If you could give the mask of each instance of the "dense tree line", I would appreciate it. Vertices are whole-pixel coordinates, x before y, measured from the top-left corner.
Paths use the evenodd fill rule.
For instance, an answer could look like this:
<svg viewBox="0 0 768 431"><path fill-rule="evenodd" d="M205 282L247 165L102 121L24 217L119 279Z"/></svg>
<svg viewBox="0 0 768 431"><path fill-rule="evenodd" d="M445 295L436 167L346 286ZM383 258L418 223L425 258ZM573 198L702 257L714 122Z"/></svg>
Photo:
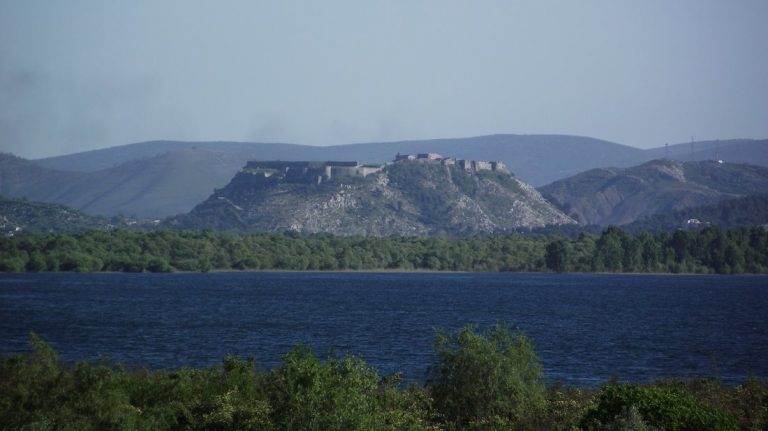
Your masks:
<svg viewBox="0 0 768 431"><path fill-rule="evenodd" d="M768 230L762 227L744 228L723 231L715 226L696 231L692 230L678 230L673 233L643 233L633 236L616 227L608 227L599 237L583 234L576 239L555 239L547 245L545 256L547 268L554 271L639 272L702 273L734 274L745 273L768 273Z"/></svg>
<svg viewBox="0 0 768 431"><path fill-rule="evenodd" d="M127 231L91 231L79 234L30 234L0 238L0 271L12 272L63 271L93 272L98 271L143 272L234 270L384 270L616 272L768 273L768 230L758 227L723 231L716 227L695 231L680 230L672 233L630 235L612 226L599 235L581 234L576 239L559 236L493 236L454 238L450 237L342 237L322 234L306 236L293 233L237 235L192 231L131 232Z"/></svg>
<svg viewBox="0 0 768 431"><path fill-rule="evenodd" d="M668 381L639 385L610 382L598 388L568 388L555 384L547 388L539 361L529 338L499 325L482 332L471 326L454 333L439 333L429 379L424 385L402 386L398 375L381 375L359 358L331 356L324 360L315 356L309 348L298 346L285 355L280 365L269 371L260 371L253 361L228 356L221 365L205 369L183 369L172 371L127 370L107 362L62 365L52 348L32 334L32 352L0 360L0 429L145 430L565 430L756 430L768 427L768 383L753 378L736 387L724 387L715 380Z"/></svg>

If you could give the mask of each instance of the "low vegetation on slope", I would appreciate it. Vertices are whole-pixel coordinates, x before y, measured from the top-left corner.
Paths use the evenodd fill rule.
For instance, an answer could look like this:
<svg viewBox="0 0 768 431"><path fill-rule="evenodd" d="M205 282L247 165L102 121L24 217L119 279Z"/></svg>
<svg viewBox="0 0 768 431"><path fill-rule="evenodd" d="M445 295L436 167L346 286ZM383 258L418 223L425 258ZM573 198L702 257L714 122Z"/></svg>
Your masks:
<svg viewBox="0 0 768 431"><path fill-rule="evenodd" d="M724 201L711 205L688 208L682 210L657 214L621 227L632 233L646 232L674 231L679 228L704 227L714 225L727 229L740 227L768 225L768 195L760 194Z"/></svg>
<svg viewBox="0 0 768 431"><path fill-rule="evenodd" d="M253 361L228 356L222 365L200 370L186 368L174 371L129 371L106 363L62 365L53 349L35 335L31 335L32 353L8 358L0 362L0 429L155 430L505 430L644 430L717 431L765 429L768 424L768 383L753 378L735 388L724 387L712 380L658 382L650 385L608 383L598 388L567 388L557 385L546 388L539 360L529 339L498 325L482 333L470 325L456 333L440 333L431 375L425 385L402 388L399 375L383 376L359 358L333 356L321 361L309 348L298 346L285 355L281 364L269 372L258 371Z"/></svg>
<svg viewBox="0 0 768 431"><path fill-rule="evenodd" d="M10 199L0 196L0 233L7 235L15 235L25 232L75 232L96 229L105 229L117 227L124 227L121 221L115 220L111 221L103 217L94 217L86 215L79 211L62 205L33 202L23 199Z"/></svg>

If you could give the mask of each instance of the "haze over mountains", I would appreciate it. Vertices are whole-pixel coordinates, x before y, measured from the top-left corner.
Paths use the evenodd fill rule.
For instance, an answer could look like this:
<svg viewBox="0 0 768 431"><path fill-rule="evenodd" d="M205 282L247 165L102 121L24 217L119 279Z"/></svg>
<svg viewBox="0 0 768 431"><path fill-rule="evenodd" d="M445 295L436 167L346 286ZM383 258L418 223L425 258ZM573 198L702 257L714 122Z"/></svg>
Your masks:
<svg viewBox="0 0 768 431"><path fill-rule="evenodd" d="M643 150L592 138L556 135L491 135L478 137L343 145L324 147L287 144L263 143L154 141L31 161L3 155L0 161L0 194L12 197L26 197L33 200L66 204L92 215L134 215L146 218L161 218L187 212L211 195L216 188L224 187L249 160L353 160L370 163L389 162L396 153L437 152L445 156L473 159L500 160L519 178L537 187L593 168L633 166L669 153L670 157L686 161L691 157L690 144ZM715 143L695 143L693 157L705 159L718 158L728 161L768 165L768 140L725 140Z"/></svg>
<svg viewBox="0 0 768 431"><path fill-rule="evenodd" d="M0 154L0 194L11 197L23 197L37 201L64 204L93 215L125 215L146 218L159 218L188 211L191 207L208 197L216 185L225 184L242 165L240 158L228 154L194 150L186 150L158 155L152 158L128 161L113 168L87 172L63 171L43 168L30 161Z"/></svg>

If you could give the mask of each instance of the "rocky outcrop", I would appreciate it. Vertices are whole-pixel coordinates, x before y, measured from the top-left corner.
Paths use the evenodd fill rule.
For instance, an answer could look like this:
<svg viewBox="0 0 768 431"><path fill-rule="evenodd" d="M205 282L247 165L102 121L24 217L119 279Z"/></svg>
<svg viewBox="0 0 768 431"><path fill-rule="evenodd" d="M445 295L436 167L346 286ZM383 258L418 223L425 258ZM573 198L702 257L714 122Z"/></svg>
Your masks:
<svg viewBox="0 0 768 431"><path fill-rule="evenodd" d="M295 231L313 233L325 232L340 235L424 235L443 234L456 235L509 232L517 229L571 223L575 221L548 203L534 188L503 171L467 171L456 166L410 162L387 165L382 171L373 173L363 178L337 177L318 183L300 183L275 175L254 175L252 171L243 170L235 176L227 186L219 190L189 213L167 220L166 226L182 228L208 228L233 231Z"/></svg>

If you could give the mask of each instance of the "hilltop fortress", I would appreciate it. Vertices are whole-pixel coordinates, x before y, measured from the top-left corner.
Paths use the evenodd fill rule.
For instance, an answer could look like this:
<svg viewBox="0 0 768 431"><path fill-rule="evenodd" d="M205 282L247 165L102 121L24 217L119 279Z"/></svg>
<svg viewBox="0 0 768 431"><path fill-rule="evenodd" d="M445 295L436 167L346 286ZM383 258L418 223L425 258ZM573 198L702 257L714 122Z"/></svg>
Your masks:
<svg viewBox="0 0 768 431"><path fill-rule="evenodd" d="M275 177L289 182L312 183L319 183L329 180L334 177L364 177L382 170L384 165L363 165L355 161L331 161L321 162L299 161L249 161L240 173L250 174L267 178Z"/></svg>
<svg viewBox="0 0 768 431"><path fill-rule="evenodd" d="M470 160L450 158L445 158L436 153L428 153L410 154L402 155L398 153L394 159L394 163L412 161L426 163L439 163L446 166L457 166L465 170L472 171L481 171L486 170L507 172L503 161L488 161Z"/></svg>
<svg viewBox="0 0 768 431"><path fill-rule="evenodd" d="M382 171L387 164L374 165L362 164L356 161L327 161L323 162L301 161L251 161L239 172L243 174L250 174L263 179L271 178L296 183L314 183L318 184L336 177L352 177L363 178L371 174ZM393 163L413 162L424 163L437 163L447 166L456 166L467 171L481 171L485 170L506 172L505 165L500 161L482 161L445 158L435 153L422 153L414 155L402 155L398 153L395 158Z"/></svg>

